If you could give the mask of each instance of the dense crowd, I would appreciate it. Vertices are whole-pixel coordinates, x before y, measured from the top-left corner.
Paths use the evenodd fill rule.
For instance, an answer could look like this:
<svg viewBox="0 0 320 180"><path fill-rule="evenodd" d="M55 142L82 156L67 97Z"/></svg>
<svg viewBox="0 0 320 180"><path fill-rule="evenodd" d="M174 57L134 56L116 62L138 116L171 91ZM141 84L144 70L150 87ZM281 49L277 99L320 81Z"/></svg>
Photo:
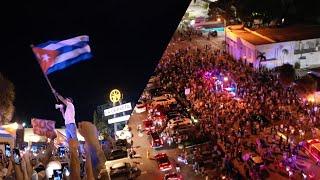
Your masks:
<svg viewBox="0 0 320 180"><path fill-rule="evenodd" d="M105 163L106 159L98 140L96 127L91 122L82 122L78 124L79 133L85 138L85 146L84 151L86 152L81 153L78 140L74 139L70 139L67 146L68 150L61 157L54 144L54 139L51 139L48 143L46 147L40 149L36 152L32 152L29 148L24 151L20 150L19 155L12 153L10 157L8 157L0 150L0 179L28 180L30 179L34 180L47 179L86 179L90 180L97 179L109 179L104 163Z"/></svg>
<svg viewBox="0 0 320 180"><path fill-rule="evenodd" d="M243 162L244 151L255 151L266 159L269 157L276 157L276 152L286 154L285 158L279 159L284 161L296 154L301 145L301 141L306 137L306 132L313 132L319 121L319 114L318 107L302 100L296 93L293 87L283 87L274 71L264 69L256 70L248 66L246 60L235 60L224 51L212 49L209 45L201 46L193 45L183 46L179 45L179 38L170 44L166 52L156 70L161 80L161 86L174 92L184 99L189 106L193 115L199 119L204 134L210 134L213 140L217 143L221 144L226 153L224 161L236 158ZM226 81L229 81L224 88L230 86L234 81L236 84L236 89L234 95L226 90L217 88L219 76L227 77ZM179 36L193 38L191 32ZM274 144L261 147L262 142ZM190 93L185 95L186 89L190 89ZM276 132L280 132L285 136L278 136ZM246 166L244 169L249 172Z"/></svg>

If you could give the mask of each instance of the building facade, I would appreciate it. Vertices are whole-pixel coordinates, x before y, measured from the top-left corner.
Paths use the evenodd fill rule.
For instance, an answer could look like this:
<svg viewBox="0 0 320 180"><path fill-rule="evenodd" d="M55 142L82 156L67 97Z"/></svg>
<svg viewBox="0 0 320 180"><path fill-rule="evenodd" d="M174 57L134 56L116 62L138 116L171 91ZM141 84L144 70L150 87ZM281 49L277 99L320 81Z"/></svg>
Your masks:
<svg viewBox="0 0 320 180"><path fill-rule="evenodd" d="M236 59L241 59L246 61L251 66L258 68L262 66L266 67L270 69L281 65L287 63L294 65L300 64L300 68L311 68L320 66L320 27L312 26L311 31L304 34L302 31L308 31L308 29L303 29L298 26L287 28L278 29L276 28L271 28L253 31L238 25L236 26L229 26L226 30L226 48L230 55Z"/></svg>

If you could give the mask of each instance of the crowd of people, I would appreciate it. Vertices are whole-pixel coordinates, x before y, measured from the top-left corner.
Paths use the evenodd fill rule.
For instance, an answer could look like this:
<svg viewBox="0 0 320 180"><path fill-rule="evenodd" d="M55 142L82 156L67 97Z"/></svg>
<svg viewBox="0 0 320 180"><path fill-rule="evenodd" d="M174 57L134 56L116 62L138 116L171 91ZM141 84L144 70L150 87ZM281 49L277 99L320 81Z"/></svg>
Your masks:
<svg viewBox="0 0 320 180"><path fill-rule="evenodd" d="M319 114L318 107L303 100L296 92L294 88L282 86L275 71L264 69L256 70L249 66L246 60L235 60L224 51L211 48L210 45L197 45L190 43L186 45L179 43L185 37L194 38L191 32L185 34L181 33L175 36L182 36L182 38L176 38L170 44L167 50L156 69L156 74L161 78L161 86L176 93L189 104L193 116L200 120L202 131L206 134L210 134L213 140L222 146L226 153L226 159L234 159L243 155L245 150L257 151L261 156L266 157L276 153L279 148L279 153L289 152L291 156L301 144L300 142L311 137L307 132L313 132L315 127L319 124ZM226 76L226 81L231 81L236 83L236 89L234 95L226 90L216 88L218 82L217 80L220 75ZM267 148L259 148L261 139L262 142L268 142L276 144ZM278 136L276 132L280 132L285 136ZM190 93L185 94L186 89L190 89ZM243 158L238 158L241 163Z"/></svg>
<svg viewBox="0 0 320 180"><path fill-rule="evenodd" d="M59 153L54 144L54 139L51 139L46 147L40 150L36 154L29 149L21 150L19 155L13 154L9 157L5 156L1 150L0 153L1 158L0 163L1 170L0 175L0 179L28 180L52 179L62 178L63 179L86 179L90 180L97 179L110 179L104 165L106 159L98 140L96 127L90 122L85 121L79 123L78 126L79 133L85 138L85 151L83 154L79 153L79 143L77 139L70 139L68 142L68 150L62 157Z"/></svg>

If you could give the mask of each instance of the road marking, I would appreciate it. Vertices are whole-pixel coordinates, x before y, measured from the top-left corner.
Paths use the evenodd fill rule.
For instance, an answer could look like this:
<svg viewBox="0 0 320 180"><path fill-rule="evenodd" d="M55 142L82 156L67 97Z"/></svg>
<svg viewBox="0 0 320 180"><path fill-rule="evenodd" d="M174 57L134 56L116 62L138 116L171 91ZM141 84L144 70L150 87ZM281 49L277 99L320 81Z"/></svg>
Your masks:
<svg viewBox="0 0 320 180"><path fill-rule="evenodd" d="M147 174L147 171L143 171L143 172L140 173L142 174Z"/></svg>

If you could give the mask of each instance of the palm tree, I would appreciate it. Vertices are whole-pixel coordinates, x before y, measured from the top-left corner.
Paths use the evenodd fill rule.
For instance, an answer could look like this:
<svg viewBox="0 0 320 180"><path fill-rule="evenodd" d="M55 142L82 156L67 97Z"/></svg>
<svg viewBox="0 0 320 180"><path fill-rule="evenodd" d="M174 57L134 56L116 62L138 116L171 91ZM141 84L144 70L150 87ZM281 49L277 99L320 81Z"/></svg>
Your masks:
<svg viewBox="0 0 320 180"><path fill-rule="evenodd" d="M261 62L266 61L266 59L265 52L258 52L258 54L257 58L259 61L259 69L261 65Z"/></svg>
<svg viewBox="0 0 320 180"><path fill-rule="evenodd" d="M7 80L0 72L0 125L5 123L11 121L14 111L14 107L13 102L15 98L14 86L11 81Z"/></svg>

